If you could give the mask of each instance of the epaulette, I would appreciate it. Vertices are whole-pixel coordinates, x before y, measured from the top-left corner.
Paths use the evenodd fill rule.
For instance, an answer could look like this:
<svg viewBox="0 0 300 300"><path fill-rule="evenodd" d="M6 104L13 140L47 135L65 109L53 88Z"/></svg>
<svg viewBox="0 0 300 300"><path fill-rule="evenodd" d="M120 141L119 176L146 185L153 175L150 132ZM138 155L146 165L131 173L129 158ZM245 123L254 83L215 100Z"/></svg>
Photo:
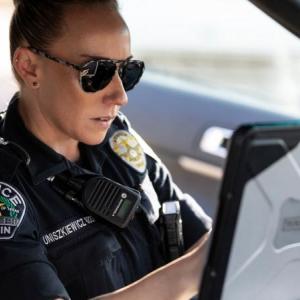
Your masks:
<svg viewBox="0 0 300 300"><path fill-rule="evenodd" d="M20 146L17 144L13 142L7 141L0 137L0 179L10 182L14 177L18 169L22 164L29 165L30 161L30 157L28 153Z"/></svg>
<svg viewBox="0 0 300 300"><path fill-rule="evenodd" d="M123 127L121 128L124 129L129 130L131 127L131 125L128 119L123 113L119 111L116 119L115 119L119 126Z"/></svg>

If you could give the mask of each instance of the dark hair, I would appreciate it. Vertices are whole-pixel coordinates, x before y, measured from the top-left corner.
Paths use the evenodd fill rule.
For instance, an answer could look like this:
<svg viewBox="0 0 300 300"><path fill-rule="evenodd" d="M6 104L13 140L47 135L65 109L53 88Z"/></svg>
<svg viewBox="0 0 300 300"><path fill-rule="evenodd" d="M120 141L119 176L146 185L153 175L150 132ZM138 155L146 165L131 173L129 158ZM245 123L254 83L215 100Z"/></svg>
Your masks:
<svg viewBox="0 0 300 300"><path fill-rule="evenodd" d="M117 11L119 10L117 0L14 0L15 9L10 26L10 48L11 62L15 51L22 43L27 42L30 46L41 49L46 49L54 39L60 36L62 29L62 24L65 11L68 6L76 4L80 4L84 6L96 4L103 4L108 5L113 9Z"/></svg>

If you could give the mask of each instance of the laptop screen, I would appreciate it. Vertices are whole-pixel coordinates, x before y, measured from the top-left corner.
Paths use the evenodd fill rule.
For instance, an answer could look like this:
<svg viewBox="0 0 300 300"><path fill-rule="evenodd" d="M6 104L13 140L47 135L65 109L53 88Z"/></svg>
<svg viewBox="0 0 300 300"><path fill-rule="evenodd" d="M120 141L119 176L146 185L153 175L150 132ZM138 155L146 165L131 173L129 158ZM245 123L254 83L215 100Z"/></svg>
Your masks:
<svg viewBox="0 0 300 300"><path fill-rule="evenodd" d="M198 300L295 300L300 299L300 157L300 123L294 124L283 124L255 125L242 126L234 134L232 138L219 199L219 206L210 249L200 288Z"/></svg>

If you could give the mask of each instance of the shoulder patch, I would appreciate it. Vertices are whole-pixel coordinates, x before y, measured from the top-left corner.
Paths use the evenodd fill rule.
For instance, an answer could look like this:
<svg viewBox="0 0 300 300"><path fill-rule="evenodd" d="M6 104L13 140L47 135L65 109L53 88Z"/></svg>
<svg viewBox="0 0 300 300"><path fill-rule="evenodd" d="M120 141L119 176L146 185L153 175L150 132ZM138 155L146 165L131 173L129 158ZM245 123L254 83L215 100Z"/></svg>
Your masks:
<svg viewBox="0 0 300 300"><path fill-rule="evenodd" d="M137 139L130 133L124 130L119 130L112 135L109 140L109 144L114 153L118 155L123 161L140 173L144 173L146 169L146 159L145 154L142 147L139 143Z"/></svg>
<svg viewBox="0 0 300 300"><path fill-rule="evenodd" d="M0 181L0 240L5 240L13 238L14 235L17 229L20 225L23 219L25 213L26 207L24 200L17 190L8 184Z"/></svg>

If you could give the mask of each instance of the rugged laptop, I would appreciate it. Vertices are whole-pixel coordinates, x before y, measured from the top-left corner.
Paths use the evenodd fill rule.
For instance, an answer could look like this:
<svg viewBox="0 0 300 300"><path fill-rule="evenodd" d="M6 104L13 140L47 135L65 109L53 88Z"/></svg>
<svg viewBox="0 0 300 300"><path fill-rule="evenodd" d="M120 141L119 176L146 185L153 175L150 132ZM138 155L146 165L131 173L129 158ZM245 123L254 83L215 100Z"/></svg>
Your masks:
<svg viewBox="0 0 300 300"><path fill-rule="evenodd" d="M220 201L207 263L205 268L198 298L200 300L300 300L300 143L300 123L295 123L252 125L243 126L236 131L232 137L220 195Z"/></svg>

